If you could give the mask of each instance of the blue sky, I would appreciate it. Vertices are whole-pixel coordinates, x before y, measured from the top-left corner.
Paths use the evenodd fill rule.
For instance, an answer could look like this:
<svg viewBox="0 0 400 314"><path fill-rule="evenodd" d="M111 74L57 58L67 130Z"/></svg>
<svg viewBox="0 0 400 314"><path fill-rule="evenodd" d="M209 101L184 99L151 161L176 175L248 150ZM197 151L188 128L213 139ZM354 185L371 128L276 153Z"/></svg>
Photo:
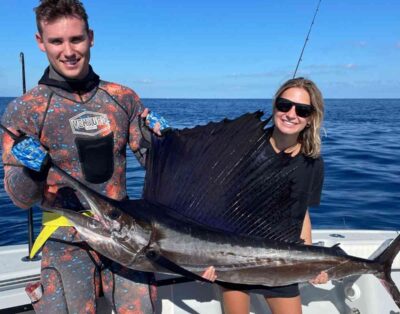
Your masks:
<svg viewBox="0 0 400 314"><path fill-rule="evenodd" d="M318 0L282 0L278 1L258 0L245 1L207 0L198 1L168 0L83 0L89 15L89 22L95 33L95 45L92 50L92 65L102 79L121 83L134 89L143 98L271 98L279 85L292 76ZM298 73L315 81L320 87L326 98L400 98L400 1L396 0L323 0ZM46 56L37 48L34 38L36 29L33 8L38 4L37 0L1 0L0 5L0 50L2 58L0 65L0 96L18 96L21 92L19 52L25 52L28 89L35 86L47 64Z"/></svg>

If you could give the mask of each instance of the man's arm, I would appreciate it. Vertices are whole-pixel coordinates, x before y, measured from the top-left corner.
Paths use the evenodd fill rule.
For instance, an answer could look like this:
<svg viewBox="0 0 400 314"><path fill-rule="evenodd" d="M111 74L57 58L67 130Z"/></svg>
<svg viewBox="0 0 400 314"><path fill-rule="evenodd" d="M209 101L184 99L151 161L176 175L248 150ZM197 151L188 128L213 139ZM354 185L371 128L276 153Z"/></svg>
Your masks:
<svg viewBox="0 0 400 314"><path fill-rule="evenodd" d="M11 150L14 144L14 140L7 134L4 134L2 144L3 153L2 157L4 166L4 186L7 193L15 205L25 209L30 207L41 200L44 186L44 182L36 181L32 179L23 166L19 164L12 154Z"/></svg>
<svg viewBox="0 0 400 314"><path fill-rule="evenodd" d="M137 115L131 118L129 126L129 145L139 162L143 166L145 166L147 151L151 145L151 134L150 130L146 126L144 121L146 116L143 117L144 114L147 114L148 110L145 111L144 107L140 103L140 108Z"/></svg>
<svg viewBox="0 0 400 314"><path fill-rule="evenodd" d="M135 119L131 119L129 131L129 143L130 147L139 161L142 166L145 166L145 162L148 149L150 149L151 145L151 132L159 136L162 136L162 131L165 131L167 129L171 129L167 121L162 117L156 114L151 115L151 121L147 118L150 116L150 112L148 108L144 108L140 103L141 107L139 113Z"/></svg>

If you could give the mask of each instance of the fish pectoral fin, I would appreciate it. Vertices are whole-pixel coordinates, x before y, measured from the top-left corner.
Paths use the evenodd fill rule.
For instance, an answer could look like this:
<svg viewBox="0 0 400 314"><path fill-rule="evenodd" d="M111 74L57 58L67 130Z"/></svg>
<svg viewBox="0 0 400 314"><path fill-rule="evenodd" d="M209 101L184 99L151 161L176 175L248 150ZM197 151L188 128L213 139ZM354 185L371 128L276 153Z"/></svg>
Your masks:
<svg viewBox="0 0 400 314"><path fill-rule="evenodd" d="M145 254L148 259L159 267L173 273L175 273L192 280L197 281L212 283L212 282L202 277L197 274L190 271L182 267L161 254L158 250L150 249L148 250L147 250Z"/></svg>
<svg viewBox="0 0 400 314"><path fill-rule="evenodd" d="M46 210L57 214L68 219L74 227L79 228L90 229L88 230L94 231L94 230L100 234L105 235L110 235L110 232L105 228L103 226L99 221L88 215L83 214L70 209L53 207L48 207L42 204L42 208Z"/></svg>

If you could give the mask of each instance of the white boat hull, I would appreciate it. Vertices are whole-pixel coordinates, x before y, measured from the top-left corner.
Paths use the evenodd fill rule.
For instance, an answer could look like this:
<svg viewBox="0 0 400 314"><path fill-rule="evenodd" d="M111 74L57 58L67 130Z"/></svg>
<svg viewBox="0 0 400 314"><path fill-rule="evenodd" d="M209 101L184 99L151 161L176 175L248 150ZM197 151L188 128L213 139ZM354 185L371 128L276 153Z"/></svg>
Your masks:
<svg viewBox="0 0 400 314"><path fill-rule="evenodd" d="M329 314L358 313L366 314L389 313L400 313L392 299L380 283L378 279L371 275L362 275L364 276L347 278L341 282L336 281L321 285L315 286L305 283L300 285L302 304L304 314L318 314L325 313ZM24 292L24 287L27 282L39 280L40 261L32 262L22 262L21 260L27 253L27 245L0 247L0 311L6 309L27 305L31 302ZM192 282L167 286L159 288L159 299L161 303L162 314L205 313L223 314L221 306L219 289L217 285L204 284ZM314 230L313 235L314 243L328 247L338 243L348 254L361 257L368 258L380 248L386 247L399 233L395 231L339 230ZM251 313L270 313L262 296L251 295ZM397 256L393 264L392 271L393 280L400 288L400 256ZM111 313L104 301L100 299L98 307L102 313ZM157 276L162 279L167 276Z"/></svg>

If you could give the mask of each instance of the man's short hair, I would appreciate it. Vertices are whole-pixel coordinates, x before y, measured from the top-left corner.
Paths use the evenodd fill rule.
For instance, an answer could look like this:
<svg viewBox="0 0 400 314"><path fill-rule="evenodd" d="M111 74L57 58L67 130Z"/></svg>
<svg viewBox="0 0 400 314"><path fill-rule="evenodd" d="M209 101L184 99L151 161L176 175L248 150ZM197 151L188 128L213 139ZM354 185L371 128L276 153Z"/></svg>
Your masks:
<svg viewBox="0 0 400 314"><path fill-rule="evenodd" d="M88 16L84 7L81 1L77 0L40 0L40 5L34 9L36 16L36 22L39 33L42 34L41 22L51 22L62 17L74 17L82 19L85 23L86 28L87 32L89 29L88 20Z"/></svg>

